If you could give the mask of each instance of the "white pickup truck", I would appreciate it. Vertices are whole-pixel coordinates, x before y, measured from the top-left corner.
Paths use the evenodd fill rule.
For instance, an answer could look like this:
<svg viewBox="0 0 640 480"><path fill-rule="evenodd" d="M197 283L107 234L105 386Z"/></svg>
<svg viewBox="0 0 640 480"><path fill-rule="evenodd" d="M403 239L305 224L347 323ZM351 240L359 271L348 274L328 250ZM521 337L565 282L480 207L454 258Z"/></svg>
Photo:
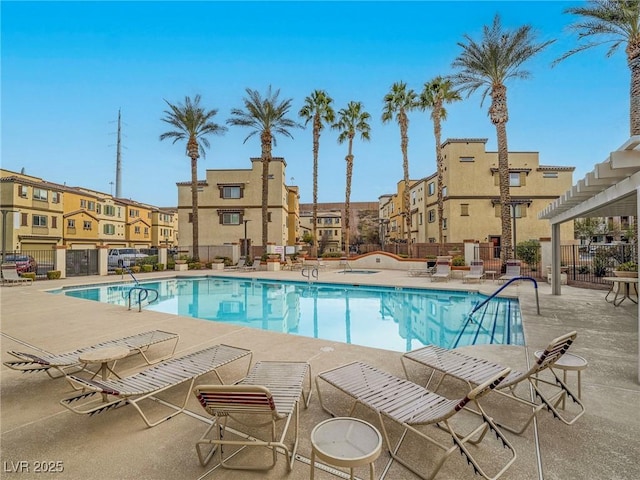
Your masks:
<svg viewBox="0 0 640 480"><path fill-rule="evenodd" d="M108 266L111 268L129 267L135 265L137 260L142 259L148 256L133 248L118 248L116 249L110 249L108 253Z"/></svg>

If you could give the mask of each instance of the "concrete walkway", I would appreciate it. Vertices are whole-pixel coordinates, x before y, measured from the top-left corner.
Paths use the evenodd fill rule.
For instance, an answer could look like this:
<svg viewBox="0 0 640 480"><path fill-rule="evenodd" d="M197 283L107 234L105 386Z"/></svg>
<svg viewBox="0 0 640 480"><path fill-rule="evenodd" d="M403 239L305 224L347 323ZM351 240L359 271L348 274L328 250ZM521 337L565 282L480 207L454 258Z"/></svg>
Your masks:
<svg viewBox="0 0 640 480"><path fill-rule="evenodd" d="M605 302L605 292L563 286L563 296L551 296L549 284L539 286L541 314L537 316L533 288L527 284L509 287L507 292L520 298L527 347L465 347L469 352L524 370L536 351L551 339L571 330L578 330L578 339L570 351L587 359L590 367L583 373L582 398L588 412L573 426L566 426L543 411L536 426L520 436L507 434L519 457L502 479L640 479L640 465L636 460L640 447L640 386L637 380L638 331L637 306L627 301L617 308ZM217 468L214 461L206 468L199 466L194 445L207 426L207 416L194 398L189 399L188 412L152 428L147 428L132 407L127 406L91 417L76 415L63 408L58 402L72 391L64 379L51 380L45 373L23 374L1 366L1 431L0 478L43 478L36 468L63 472L46 474L46 478L75 479L302 479L309 478L310 433L315 424L330 417L320 408L315 391L309 408L301 413L299 458L290 474L282 457L274 469L267 472L233 471ZM6 350L29 351L29 344L55 353L150 329L160 329L180 333L177 355L221 342L253 350L255 360L287 360L310 361L313 374L356 359L403 377L399 353L174 316L150 311L129 311L121 307L50 294L46 290L68 285L120 280L111 276L36 282L33 286L1 287L1 337L2 362L13 359ZM426 278L412 277L401 271L383 271L374 275L339 274L331 271L321 272L321 281L349 283L467 289L460 281L432 284ZM390 480L418 478L396 462L384 451L376 463L376 476ZM450 479L476 478L461 456L454 453L437 478ZM300 272L220 272L226 276L300 280ZM482 403L490 413L514 418L520 415L491 394ZM431 448L415 447L414 460L427 468L431 461ZM125 374L140 368L140 361L132 357L118 363L118 371ZM177 403L185 391L180 387L160 395L163 402ZM340 478L328 469L317 469L316 476L319 480ZM161 416L164 404L149 400L148 410ZM492 292L499 286L489 281L474 287L484 292ZM465 390L456 385L446 385L443 394L458 395ZM357 415L376 424L378 418L364 410ZM229 379L242 373L234 366L224 371ZM175 272L140 275L145 279L155 276L173 276ZM355 472L360 478L369 478L366 468ZM575 386L575 374L570 373L569 383Z"/></svg>

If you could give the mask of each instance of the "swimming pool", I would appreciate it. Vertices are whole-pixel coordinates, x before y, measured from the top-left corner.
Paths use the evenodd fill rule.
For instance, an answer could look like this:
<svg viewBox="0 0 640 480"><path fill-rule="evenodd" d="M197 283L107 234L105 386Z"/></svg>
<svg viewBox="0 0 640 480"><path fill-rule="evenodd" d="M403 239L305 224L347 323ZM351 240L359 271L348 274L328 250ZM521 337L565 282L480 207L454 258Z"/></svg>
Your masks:
<svg viewBox="0 0 640 480"><path fill-rule="evenodd" d="M139 283L143 287L158 290L159 300L143 309L213 321L403 352L428 344L434 344L447 348L475 344L524 344L521 316L517 299L497 298L491 300L470 319L468 315L472 308L487 297L474 292L296 282L216 277L181 278ZM128 294L134 283L123 283L93 286L89 288L66 288L56 292L73 297L121 305L128 305Z"/></svg>

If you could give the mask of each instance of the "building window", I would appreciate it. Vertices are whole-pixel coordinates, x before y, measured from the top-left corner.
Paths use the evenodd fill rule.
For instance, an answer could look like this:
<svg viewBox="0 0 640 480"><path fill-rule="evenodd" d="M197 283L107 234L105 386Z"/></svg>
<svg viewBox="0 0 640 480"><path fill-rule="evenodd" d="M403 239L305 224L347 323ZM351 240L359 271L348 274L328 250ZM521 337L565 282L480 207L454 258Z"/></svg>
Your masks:
<svg viewBox="0 0 640 480"><path fill-rule="evenodd" d="M422 225L423 223L423 214L421 211L419 214L418 220L419 218L419 225Z"/></svg>
<svg viewBox="0 0 640 480"><path fill-rule="evenodd" d="M68 219L67 222L67 228L70 228L75 229L75 220L73 219Z"/></svg>
<svg viewBox="0 0 640 480"><path fill-rule="evenodd" d="M447 196L447 187L445 186L443 186L442 191L442 196L445 197Z"/></svg>
<svg viewBox="0 0 640 480"><path fill-rule="evenodd" d="M431 223L435 222L436 216L436 214L435 209L433 209L428 211L428 222Z"/></svg>
<svg viewBox="0 0 640 480"><path fill-rule="evenodd" d="M80 202L80 207L82 208L86 208L87 206L87 200L83 199L81 199Z"/></svg>
<svg viewBox="0 0 640 480"><path fill-rule="evenodd" d="M115 225L111 224L104 224L103 229L103 233L107 235L111 235L115 234Z"/></svg>
<svg viewBox="0 0 640 480"><path fill-rule="evenodd" d="M83 221L83 230L91 230L92 228L92 222L90 221Z"/></svg>
<svg viewBox="0 0 640 480"><path fill-rule="evenodd" d="M93 211L95 210L95 201L88 201L87 203L88 207L87 205L88 210Z"/></svg>
<svg viewBox="0 0 640 480"><path fill-rule="evenodd" d="M222 216L222 221L221 223L225 225L238 225L241 223L240 218L240 214L238 213L223 213Z"/></svg>
<svg viewBox="0 0 640 480"><path fill-rule="evenodd" d="M514 211L515 210L515 218L519 218L526 217L526 204L516 204L511 207L515 209L511 211L512 215L514 215Z"/></svg>
<svg viewBox="0 0 640 480"><path fill-rule="evenodd" d="M51 227L53 228L57 228L57 216L51 216Z"/></svg>
<svg viewBox="0 0 640 480"><path fill-rule="evenodd" d="M223 198L233 199L237 199L241 198L241 188L238 186L225 186L221 188L222 199Z"/></svg>
<svg viewBox="0 0 640 480"><path fill-rule="evenodd" d="M120 218L121 218L122 213L121 212L121 207L117 207L117 217Z"/></svg>
<svg viewBox="0 0 640 480"><path fill-rule="evenodd" d="M544 172L543 174L543 178L558 178L558 172Z"/></svg>
<svg viewBox="0 0 640 480"><path fill-rule="evenodd" d="M60 203L60 193L58 192L52 192L52 196L51 194L52 199L52 203Z"/></svg>
<svg viewBox="0 0 640 480"><path fill-rule="evenodd" d="M97 203L96 206L96 213L100 214L102 210L102 207L100 203Z"/></svg>
<svg viewBox="0 0 640 480"><path fill-rule="evenodd" d="M428 195L431 196L435 194L435 184L436 183L432 182L428 184Z"/></svg>
<svg viewBox="0 0 640 480"><path fill-rule="evenodd" d="M521 185L521 179L520 172L510 172L509 175L509 186L512 187L520 187Z"/></svg>
<svg viewBox="0 0 640 480"><path fill-rule="evenodd" d="M416 192L412 192L411 195L412 199L411 202L412 200L412 205L415 205L416 203Z"/></svg>
<svg viewBox="0 0 640 480"><path fill-rule="evenodd" d="M443 230L446 230L447 228L447 219L445 218L442 219Z"/></svg>
<svg viewBox="0 0 640 480"><path fill-rule="evenodd" d="M140 234L141 231L140 226L135 226L134 229L134 233L136 234Z"/></svg>
<svg viewBox="0 0 640 480"><path fill-rule="evenodd" d="M139 217L140 215L139 210L135 209L129 209L129 216L132 218Z"/></svg>
<svg viewBox="0 0 640 480"><path fill-rule="evenodd" d="M32 218L32 224L35 228L35 226L42 227L46 227L47 225L47 217L43 215L33 215Z"/></svg>
<svg viewBox="0 0 640 480"><path fill-rule="evenodd" d="M24 185L19 185L18 188L18 192L19 196L23 198L27 198L27 187Z"/></svg>
<svg viewBox="0 0 640 480"><path fill-rule="evenodd" d="M35 188L33 190L33 199L36 200L47 201L48 199L48 191L43 189Z"/></svg>
<svg viewBox="0 0 640 480"><path fill-rule="evenodd" d="M428 242L429 243L436 243L436 239L433 237L429 237Z"/></svg>
<svg viewBox="0 0 640 480"><path fill-rule="evenodd" d="M460 162L466 163L467 162L474 162L475 160L475 158L471 156L463 156L459 158Z"/></svg>
<svg viewBox="0 0 640 480"><path fill-rule="evenodd" d="M469 204L461 204L461 216L468 216L469 214Z"/></svg>
<svg viewBox="0 0 640 480"><path fill-rule="evenodd" d="M144 235L147 236L148 236L149 232L149 231L148 227L145 227L144 230Z"/></svg>

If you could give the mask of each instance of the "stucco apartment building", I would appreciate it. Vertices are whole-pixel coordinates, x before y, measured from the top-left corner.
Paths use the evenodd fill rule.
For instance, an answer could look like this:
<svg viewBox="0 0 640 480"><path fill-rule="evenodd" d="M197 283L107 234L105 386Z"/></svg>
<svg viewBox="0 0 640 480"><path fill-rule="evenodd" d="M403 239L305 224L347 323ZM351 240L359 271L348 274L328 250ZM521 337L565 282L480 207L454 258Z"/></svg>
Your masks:
<svg viewBox="0 0 640 480"><path fill-rule="evenodd" d="M500 199L498 169L498 153L485 151L486 138L464 138L460 139L448 139L442 144L444 165L443 180L444 209L443 243L460 243L466 240L476 240L482 242L492 242L496 247L501 245ZM517 242L551 236L549 222L538 219L538 213L572 186L573 167L540 165L538 152L509 152L511 210ZM419 180L412 181L410 187L410 205L412 221L411 238L412 243L433 243L438 241L437 200L437 176L435 172ZM398 181L398 192L379 197L379 208L384 227L385 241L406 237L401 212L404 183ZM574 241L573 226L570 222L561 226L561 237L563 242L570 243Z"/></svg>
<svg viewBox="0 0 640 480"><path fill-rule="evenodd" d="M324 211L324 210L317 213L316 231L318 238L319 253L332 253L342 251L343 231L342 218L342 214L341 210ZM306 231L313 236L314 232L313 223L313 215L312 211L302 211L300 214L300 225L303 236Z"/></svg>
<svg viewBox="0 0 640 480"><path fill-rule="evenodd" d="M2 214L2 230L3 246L8 250L33 251L50 250L55 246L65 246L69 249L92 249L98 246L145 248L160 245L175 246L177 235L175 229L177 212L125 199L118 199L108 194L81 187L73 187L49 182L39 177L0 169L0 210Z"/></svg>
<svg viewBox="0 0 640 480"><path fill-rule="evenodd" d="M199 228L199 242L201 246L229 244L244 245L246 239L248 246L261 246L262 240L262 163L260 158L251 158L251 169L207 169L205 179L198 182ZM268 242L277 245L294 245L300 239L299 210L299 197L298 188L286 185L286 163L283 157L274 157L269 166L268 213ZM177 183L178 189L178 199L180 242L180 248L187 249L192 246L192 231L191 212L192 208L191 181Z"/></svg>

